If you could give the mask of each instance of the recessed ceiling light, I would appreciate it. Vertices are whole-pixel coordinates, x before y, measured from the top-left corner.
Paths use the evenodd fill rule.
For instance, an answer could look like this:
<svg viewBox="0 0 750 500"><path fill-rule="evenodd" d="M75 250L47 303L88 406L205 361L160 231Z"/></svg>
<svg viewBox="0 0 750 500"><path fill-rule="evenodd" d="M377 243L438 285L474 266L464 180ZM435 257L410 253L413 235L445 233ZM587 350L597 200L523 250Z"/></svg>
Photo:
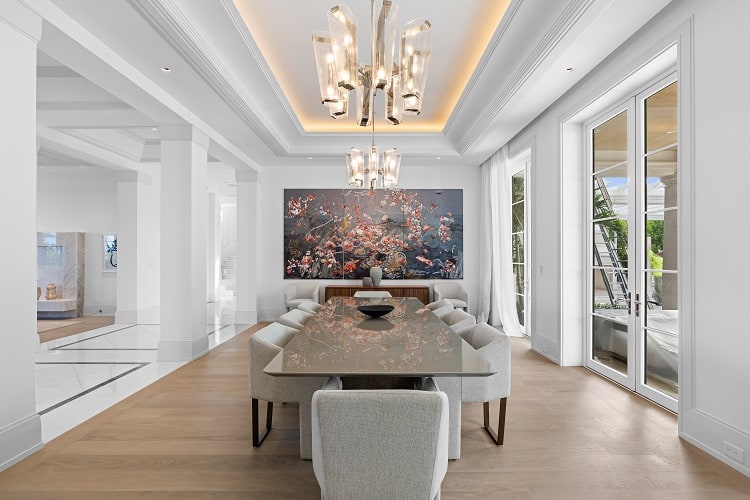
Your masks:
<svg viewBox="0 0 750 500"><path fill-rule="evenodd" d="M167 66L161 68L161 71L165 73L169 73L173 70L169 67L165 67Z"/></svg>
<svg viewBox="0 0 750 500"><path fill-rule="evenodd" d="M151 129L152 131L156 131L159 129L156 127L152 127Z"/></svg>
<svg viewBox="0 0 750 500"><path fill-rule="evenodd" d="M314 158L310 157L307 157L307 160L311 160Z"/></svg>
<svg viewBox="0 0 750 500"><path fill-rule="evenodd" d="M436 160L441 160L441 157L436 157Z"/></svg>

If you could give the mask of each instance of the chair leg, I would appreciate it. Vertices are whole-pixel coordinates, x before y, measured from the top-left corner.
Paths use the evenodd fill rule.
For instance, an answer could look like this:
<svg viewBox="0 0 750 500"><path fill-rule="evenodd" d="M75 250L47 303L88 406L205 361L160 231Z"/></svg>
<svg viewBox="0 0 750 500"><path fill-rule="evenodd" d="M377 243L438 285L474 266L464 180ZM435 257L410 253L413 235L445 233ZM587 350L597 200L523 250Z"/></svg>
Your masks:
<svg viewBox="0 0 750 500"><path fill-rule="evenodd" d="M263 434L259 435L258 401L256 398L252 398L252 437L253 447L259 447L265 439L272 427L273 403L269 401L267 404L266 425Z"/></svg>
<svg viewBox="0 0 750 500"><path fill-rule="evenodd" d="M492 429L490 423L490 402L483 402L484 416L484 428L492 438L496 445L503 445L504 435L505 421L507 401L507 397L500 399L500 403L498 425L497 433Z"/></svg>

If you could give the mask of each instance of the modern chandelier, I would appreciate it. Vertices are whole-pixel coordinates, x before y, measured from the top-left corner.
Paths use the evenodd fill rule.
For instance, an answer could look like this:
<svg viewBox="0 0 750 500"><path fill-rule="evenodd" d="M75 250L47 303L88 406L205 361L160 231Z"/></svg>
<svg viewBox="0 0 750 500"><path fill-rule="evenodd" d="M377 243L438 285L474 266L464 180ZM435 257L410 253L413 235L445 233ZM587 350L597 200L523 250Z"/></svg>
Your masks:
<svg viewBox="0 0 750 500"><path fill-rule="evenodd" d="M401 157L395 148L385 151L381 162L375 140L374 102L377 90L383 90L385 106L384 115L388 123L395 125L401 124L404 115L419 115L421 110L431 52L429 45L430 22L422 17L401 26L398 49L396 43L397 7L389 0L371 0L371 32L370 65L360 65L358 55L357 22L348 6L343 4L332 7L327 14L329 31L314 30L312 38L322 103L328 108L329 114L334 119L348 118L350 94L354 89L358 126L372 126L372 141L366 165L363 150L352 147L345 152L349 184L353 186L375 188L380 177L381 187L390 188L397 186Z"/></svg>

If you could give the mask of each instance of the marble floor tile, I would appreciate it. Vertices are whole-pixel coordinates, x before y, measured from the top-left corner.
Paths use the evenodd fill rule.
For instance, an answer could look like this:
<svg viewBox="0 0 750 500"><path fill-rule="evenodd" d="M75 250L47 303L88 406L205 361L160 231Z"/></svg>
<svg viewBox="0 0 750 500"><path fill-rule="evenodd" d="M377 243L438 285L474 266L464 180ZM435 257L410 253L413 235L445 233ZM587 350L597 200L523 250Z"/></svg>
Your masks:
<svg viewBox="0 0 750 500"><path fill-rule="evenodd" d="M36 356L37 386L37 410L41 417L43 442L49 441L161 378L186 363L183 362L157 362L160 333L159 325L139 325L115 324L41 344ZM206 327L210 350L251 326L234 324L235 302L230 300L207 304Z"/></svg>

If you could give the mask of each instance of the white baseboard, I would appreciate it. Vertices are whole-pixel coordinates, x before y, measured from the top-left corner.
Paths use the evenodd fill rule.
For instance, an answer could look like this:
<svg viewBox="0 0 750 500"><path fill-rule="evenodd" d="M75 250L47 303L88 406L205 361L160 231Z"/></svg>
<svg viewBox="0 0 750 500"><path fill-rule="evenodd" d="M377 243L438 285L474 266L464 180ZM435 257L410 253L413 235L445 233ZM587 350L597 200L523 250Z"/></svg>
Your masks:
<svg viewBox="0 0 750 500"><path fill-rule="evenodd" d="M41 431L41 419L36 413L24 419L14 423L0 430L0 471L4 470L27 457L43 447Z"/></svg>

